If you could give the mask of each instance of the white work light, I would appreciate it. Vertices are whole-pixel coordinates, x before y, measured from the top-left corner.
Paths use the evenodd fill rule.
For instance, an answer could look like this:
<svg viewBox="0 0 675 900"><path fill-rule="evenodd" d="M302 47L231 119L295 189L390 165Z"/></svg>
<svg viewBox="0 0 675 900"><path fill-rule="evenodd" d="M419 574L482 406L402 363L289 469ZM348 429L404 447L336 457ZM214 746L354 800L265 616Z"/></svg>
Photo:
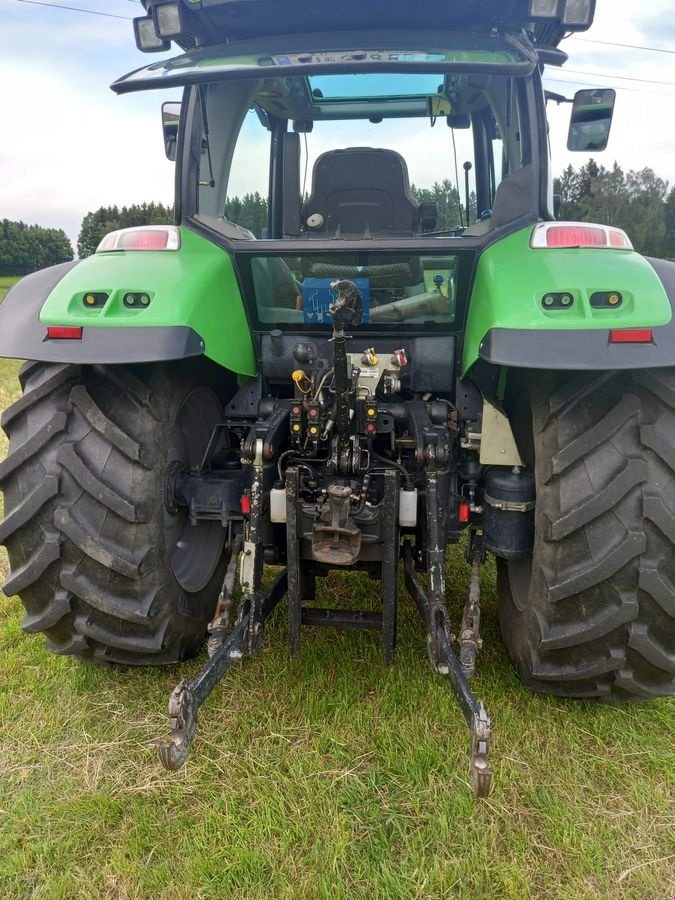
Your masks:
<svg viewBox="0 0 675 900"><path fill-rule="evenodd" d="M170 39L179 37L183 31L183 25L181 13L178 3L172 2L153 7L152 12L156 33L163 39Z"/></svg>
<svg viewBox="0 0 675 900"><path fill-rule="evenodd" d="M147 17L137 18L133 19L134 34L137 48L143 52L158 52L165 51L170 49L170 42L159 37L156 31L152 17L148 16Z"/></svg>
<svg viewBox="0 0 675 900"><path fill-rule="evenodd" d="M562 25L574 28L579 27L586 27L590 25L592 21L594 4L593 0L565 0L562 16Z"/></svg>
<svg viewBox="0 0 675 900"><path fill-rule="evenodd" d="M529 5L529 16L534 19L552 19L557 17L558 12L559 0L530 0Z"/></svg>

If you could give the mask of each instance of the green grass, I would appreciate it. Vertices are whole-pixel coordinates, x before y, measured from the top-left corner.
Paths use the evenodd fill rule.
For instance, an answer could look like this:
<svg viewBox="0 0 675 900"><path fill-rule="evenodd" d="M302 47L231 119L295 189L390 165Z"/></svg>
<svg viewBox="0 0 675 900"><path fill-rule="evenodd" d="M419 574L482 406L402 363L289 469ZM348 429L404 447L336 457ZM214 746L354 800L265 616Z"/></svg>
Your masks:
<svg viewBox="0 0 675 900"><path fill-rule="evenodd" d="M422 634L410 602L404 598L396 665L385 669L373 634L306 632L300 660L287 658L283 611L272 622L258 657L234 669L203 709L197 738L186 768L172 775L161 768L154 745L166 732L166 701L176 681L195 672L203 659L164 671L90 668L45 652L42 638L22 634L20 600L2 598L0 605L0 896L51 898L494 898L667 898L675 895L675 707L670 701L624 706L567 703L530 694L521 687L499 641L492 576L485 588L484 639L475 688L493 716L494 795L486 802L474 802L467 786L468 733L448 687L428 666ZM371 601L372 583L335 577L324 587L324 600ZM458 551L448 558L450 605L456 622L467 583L467 570ZM0 408L14 399L17 363L0 361ZM0 556L0 575L7 572L6 556ZM7 447L0 437L0 459Z"/></svg>
<svg viewBox="0 0 675 900"><path fill-rule="evenodd" d="M19 280L19 276L0 276L0 303L3 299L10 287L11 287Z"/></svg>

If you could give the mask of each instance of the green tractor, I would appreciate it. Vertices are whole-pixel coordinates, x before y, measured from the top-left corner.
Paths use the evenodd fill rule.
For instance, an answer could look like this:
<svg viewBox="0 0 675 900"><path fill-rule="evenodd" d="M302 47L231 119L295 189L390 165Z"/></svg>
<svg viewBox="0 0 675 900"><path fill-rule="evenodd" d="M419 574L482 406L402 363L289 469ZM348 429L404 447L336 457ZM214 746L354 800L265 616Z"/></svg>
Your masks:
<svg viewBox="0 0 675 900"><path fill-rule="evenodd" d="M166 50L174 40L184 52L118 79L112 90L181 89L164 108L166 152L176 163L175 225L130 228L106 235L94 256L29 275L11 290L0 308L0 355L28 360L20 371L23 396L2 415L11 448L0 469L6 511L0 530L12 566L4 591L23 599L25 631L45 633L49 651L122 666L173 664L197 654L208 636L209 660L195 679L179 684L170 699L171 740L160 749L166 767L180 767L194 738L198 708L233 662L255 652L271 610L286 597L290 653L298 654L303 626L374 629L380 635L386 664L395 656L399 571L422 616L431 664L451 683L471 731L471 780L477 796L490 790L490 719L469 686L480 647L480 576L487 553L497 558L501 630L511 658L528 688L562 697L636 700L675 694L675 264L638 256L625 233L609 226L555 220L545 106L542 69L565 63L561 39L592 24L595 0L420 0L416 3L295 0L143 0L146 14L133 23L140 50ZM335 570L362 570L381 585L376 612L316 607L316 580ZM580 92L573 105L569 148L595 151L607 145L614 95L606 90ZM462 622L450 623L445 600L445 547L464 539L472 573ZM435 182L451 186L441 194L418 186Z"/></svg>

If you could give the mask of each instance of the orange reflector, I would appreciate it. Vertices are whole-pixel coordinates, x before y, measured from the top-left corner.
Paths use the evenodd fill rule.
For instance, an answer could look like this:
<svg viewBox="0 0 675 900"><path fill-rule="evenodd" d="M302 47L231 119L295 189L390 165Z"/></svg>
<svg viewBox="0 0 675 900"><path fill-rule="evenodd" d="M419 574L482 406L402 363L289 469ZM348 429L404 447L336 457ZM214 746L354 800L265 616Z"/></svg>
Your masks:
<svg viewBox="0 0 675 900"><path fill-rule="evenodd" d="M47 339L82 339L83 329L81 326L47 326Z"/></svg>
<svg viewBox="0 0 675 900"><path fill-rule="evenodd" d="M653 329L622 329L620 330L610 330L610 343L653 343Z"/></svg>

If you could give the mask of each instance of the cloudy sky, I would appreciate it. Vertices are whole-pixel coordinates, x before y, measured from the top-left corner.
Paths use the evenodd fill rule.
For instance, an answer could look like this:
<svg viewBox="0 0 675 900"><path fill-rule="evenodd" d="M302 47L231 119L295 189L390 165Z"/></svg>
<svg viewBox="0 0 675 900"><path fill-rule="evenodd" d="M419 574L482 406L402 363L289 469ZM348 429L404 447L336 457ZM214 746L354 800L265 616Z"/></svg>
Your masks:
<svg viewBox="0 0 675 900"><path fill-rule="evenodd" d="M130 18L143 12L138 0L42 0L107 14L96 15L17 0L0 0L2 48L0 70L3 126L0 130L0 217L63 228L75 242L83 215L103 205L121 205L153 200L171 203L173 190L172 167L163 154L159 108L163 99L179 99L179 92L114 96L108 85L120 75L158 58L136 51ZM570 59L565 69L553 71L547 78L547 87L570 96L581 87L616 87L617 107L609 149L596 158L609 167L616 160L626 169L651 168L675 185L675 23L672 16L673 0L597 0L596 22L590 32L563 42ZM569 105L551 109L551 140L555 173L571 162L578 167L587 159L565 151ZM654 49L632 49L614 44L632 45Z"/></svg>

